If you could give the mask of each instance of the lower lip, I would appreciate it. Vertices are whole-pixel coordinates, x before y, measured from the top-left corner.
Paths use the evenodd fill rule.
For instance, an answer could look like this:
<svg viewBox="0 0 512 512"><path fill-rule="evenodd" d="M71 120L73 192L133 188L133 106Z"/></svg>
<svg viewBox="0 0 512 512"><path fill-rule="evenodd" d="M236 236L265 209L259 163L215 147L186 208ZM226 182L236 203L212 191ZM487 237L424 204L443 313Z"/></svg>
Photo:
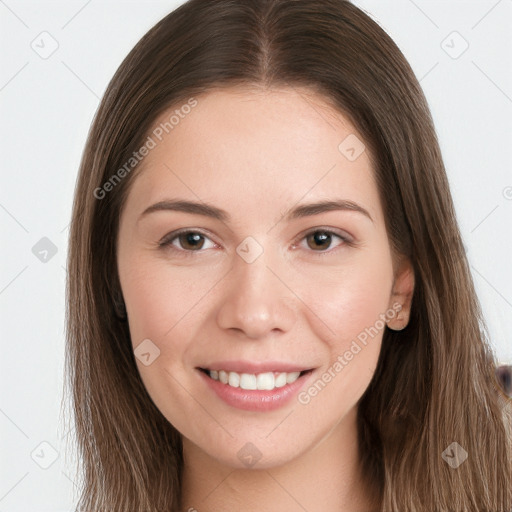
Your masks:
<svg viewBox="0 0 512 512"><path fill-rule="evenodd" d="M312 370L302 375L294 382L285 386L271 390L247 390L240 388L236 388L213 379L201 370L197 370L208 386L226 403L231 406L244 410L264 412L278 409L289 403L310 378L313 372Z"/></svg>

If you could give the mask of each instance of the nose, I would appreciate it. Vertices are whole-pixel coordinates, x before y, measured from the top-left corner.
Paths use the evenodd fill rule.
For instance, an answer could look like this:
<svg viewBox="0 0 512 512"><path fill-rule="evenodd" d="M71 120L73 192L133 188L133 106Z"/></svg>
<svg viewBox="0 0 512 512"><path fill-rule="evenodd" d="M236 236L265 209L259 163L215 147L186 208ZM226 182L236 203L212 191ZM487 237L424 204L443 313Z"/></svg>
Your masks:
<svg viewBox="0 0 512 512"><path fill-rule="evenodd" d="M265 251L256 260L249 263L237 255L227 281L225 293L220 296L221 304L217 317L217 323L221 329L237 332L240 336L251 339L260 339L268 336L275 331L285 332L290 330L296 321L296 309L294 305L294 299L293 286L286 282L286 277L281 265L272 264L268 259Z"/></svg>

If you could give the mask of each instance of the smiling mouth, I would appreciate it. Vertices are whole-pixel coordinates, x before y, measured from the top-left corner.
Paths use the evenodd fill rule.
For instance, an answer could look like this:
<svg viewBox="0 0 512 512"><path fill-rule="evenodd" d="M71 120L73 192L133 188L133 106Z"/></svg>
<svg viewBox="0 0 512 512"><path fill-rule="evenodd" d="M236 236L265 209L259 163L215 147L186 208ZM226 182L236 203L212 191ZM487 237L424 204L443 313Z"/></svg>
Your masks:
<svg viewBox="0 0 512 512"><path fill-rule="evenodd" d="M231 371L217 370L212 370L201 368L197 368L201 371L214 380L231 387L247 390L273 390L293 383L304 375L311 373L314 369L292 372L264 372L256 374L250 373L240 373Z"/></svg>

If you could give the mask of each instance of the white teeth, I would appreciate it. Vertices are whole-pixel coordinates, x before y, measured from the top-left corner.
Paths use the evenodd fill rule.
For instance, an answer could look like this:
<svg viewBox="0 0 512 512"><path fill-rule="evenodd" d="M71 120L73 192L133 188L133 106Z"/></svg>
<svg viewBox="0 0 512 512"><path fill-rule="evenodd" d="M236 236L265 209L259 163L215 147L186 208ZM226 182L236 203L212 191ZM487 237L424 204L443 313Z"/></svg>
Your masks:
<svg viewBox="0 0 512 512"><path fill-rule="evenodd" d="M257 389L257 380L256 375L252 374L247 374L243 373L240 377L240 388L248 390L252 390Z"/></svg>
<svg viewBox="0 0 512 512"><path fill-rule="evenodd" d="M291 372L293 373L288 373L286 377L286 382L289 384L294 382L295 381L296 381L300 374L300 372Z"/></svg>
<svg viewBox="0 0 512 512"><path fill-rule="evenodd" d="M218 372L218 380L224 384L228 384L228 373L222 370ZM211 374L215 371L210 371L210 376L215 379L214 375Z"/></svg>
<svg viewBox="0 0 512 512"><path fill-rule="evenodd" d="M239 387L240 381L240 375L234 372L229 372L228 379L228 384L233 387Z"/></svg>
<svg viewBox="0 0 512 512"><path fill-rule="evenodd" d="M294 382L299 378L301 372L292 372L288 373L284 372L269 372L257 374L250 374L244 373L240 374L236 372L227 372L223 370L210 370L209 374L212 379L220 381L221 383L247 390L270 390L281 387Z"/></svg>
<svg viewBox="0 0 512 512"><path fill-rule="evenodd" d="M285 373L279 373L279 374L275 379L275 386L278 387L282 387L286 385L287 383L287 374Z"/></svg>
<svg viewBox="0 0 512 512"><path fill-rule="evenodd" d="M272 390L275 386L275 381L274 374L270 372L266 373L258 374L257 379L257 389L262 390Z"/></svg>

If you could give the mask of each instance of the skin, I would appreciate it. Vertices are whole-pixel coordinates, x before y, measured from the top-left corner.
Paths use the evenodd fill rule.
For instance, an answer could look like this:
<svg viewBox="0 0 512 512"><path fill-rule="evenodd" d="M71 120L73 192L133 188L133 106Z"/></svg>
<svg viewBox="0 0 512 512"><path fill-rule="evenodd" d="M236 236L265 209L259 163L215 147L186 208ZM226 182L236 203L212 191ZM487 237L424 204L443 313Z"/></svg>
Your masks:
<svg viewBox="0 0 512 512"><path fill-rule="evenodd" d="M245 411L227 405L206 386L195 368L219 359L272 360L288 361L317 369L309 382L313 383L347 351L357 336L399 301L403 306L401 319L389 319L388 327L402 329L408 320L414 281L410 261L402 260L394 273L393 260L368 150L351 162L337 147L351 133L362 139L349 121L314 92L304 89L235 88L211 91L196 98L199 104L143 159L142 168L131 187L121 215L118 237L118 269L134 349L147 338L160 350L160 354L148 367L136 359L140 375L155 405L183 436L184 461L182 509L213 510L369 511L374 509L360 471L356 424L357 403L372 379L377 364L384 326L307 405L296 400L272 412ZM228 222L184 212L160 211L140 216L148 206L170 197L207 202L227 211L232 219ZM330 211L290 221L282 219L285 212L299 204L340 198L356 202L370 213L372 220L355 211ZM195 247L176 237L169 248L158 244L168 234L183 227L203 232ZM254 237L264 252L250 264L235 251L247 236ZM261 452L261 459L249 469L236 454L249 441ZM335 236L323 242L307 235L317 227L353 237L350 245ZM155 126L167 118L175 106L155 121Z"/></svg>

